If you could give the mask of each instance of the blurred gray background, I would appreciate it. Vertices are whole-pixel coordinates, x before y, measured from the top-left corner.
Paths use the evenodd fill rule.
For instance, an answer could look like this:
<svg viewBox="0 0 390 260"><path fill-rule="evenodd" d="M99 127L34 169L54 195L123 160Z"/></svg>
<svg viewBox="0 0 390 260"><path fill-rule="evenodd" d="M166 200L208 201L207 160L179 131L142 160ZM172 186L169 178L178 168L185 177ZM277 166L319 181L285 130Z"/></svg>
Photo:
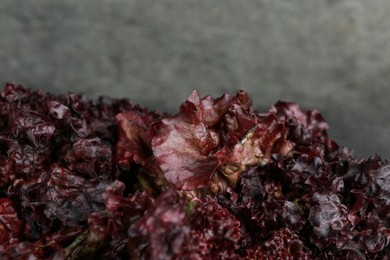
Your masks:
<svg viewBox="0 0 390 260"><path fill-rule="evenodd" d="M342 145L352 148L359 158L377 154L390 158L390 149L388 101L390 94L390 0L329 0L325 1L301 0L226 0L222 1L202 0L100 0L88 1L74 0L64 1L42 0L27 1L17 0L1 0L0 5L0 81L19 83L32 88L47 90L54 93L75 92L84 92L91 97L106 95L117 97L128 97L139 104L174 113L194 88L198 88L202 95L210 94L216 97L226 92L234 94L238 88L249 92L257 109L266 110L278 100L298 101L304 109L319 109L331 126L331 137Z"/></svg>

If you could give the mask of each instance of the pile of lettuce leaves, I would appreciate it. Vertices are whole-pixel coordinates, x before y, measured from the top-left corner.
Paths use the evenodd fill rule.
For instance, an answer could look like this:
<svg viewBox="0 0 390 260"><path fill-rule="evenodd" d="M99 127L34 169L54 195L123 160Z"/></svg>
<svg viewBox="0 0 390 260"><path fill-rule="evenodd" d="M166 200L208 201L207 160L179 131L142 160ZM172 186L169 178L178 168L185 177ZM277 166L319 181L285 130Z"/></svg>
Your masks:
<svg viewBox="0 0 390 260"><path fill-rule="evenodd" d="M174 115L144 109L126 99L100 98L92 100L81 94L53 95L12 84L5 84L0 97L0 259L390 259L390 162L375 156L365 159L356 159L349 149L343 148L327 136L328 125L318 111L302 111L296 103L278 102L265 113L256 112L247 93L239 90L235 96L226 94L216 99L209 96L202 98L195 90Z"/></svg>

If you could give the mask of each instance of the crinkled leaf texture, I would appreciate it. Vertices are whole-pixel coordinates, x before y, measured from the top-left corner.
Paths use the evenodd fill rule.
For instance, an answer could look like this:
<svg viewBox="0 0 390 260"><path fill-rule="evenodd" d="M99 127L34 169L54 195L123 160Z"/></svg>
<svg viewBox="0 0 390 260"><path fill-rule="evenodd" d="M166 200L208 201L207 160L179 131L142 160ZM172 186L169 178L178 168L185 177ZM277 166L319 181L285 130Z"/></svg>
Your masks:
<svg viewBox="0 0 390 260"><path fill-rule="evenodd" d="M349 149L341 149L327 134L328 126L318 111L302 111L296 103L278 102L266 113L257 113L251 107L252 101L244 91L239 91L235 96L225 95L216 99L209 97L201 98L196 90L182 105L178 114L172 116L156 111L149 111L122 99L100 98L94 101L78 93L56 96L40 91L35 91L8 83L0 94L0 259L390 259L390 162L377 156L366 159L355 159Z"/></svg>
<svg viewBox="0 0 390 260"><path fill-rule="evenodd" d="M286 141L286 129L283 122L279 122L277 117L273 113L263 114L257 114L251 110L252 101L245 92L239 91L236 96L225 95L217 99L213 99L208 96L201 99L198 92L194 91L184 104L183 103L177 115L163 119L160 131L152 138L152 145L153 153L167 180L178 189L187 190L194 190L208 185L211 177L217 170L222 172L232 183L236 182L240 174L248 168L268 161L273 153L287 154L293 145Z"/></svg>

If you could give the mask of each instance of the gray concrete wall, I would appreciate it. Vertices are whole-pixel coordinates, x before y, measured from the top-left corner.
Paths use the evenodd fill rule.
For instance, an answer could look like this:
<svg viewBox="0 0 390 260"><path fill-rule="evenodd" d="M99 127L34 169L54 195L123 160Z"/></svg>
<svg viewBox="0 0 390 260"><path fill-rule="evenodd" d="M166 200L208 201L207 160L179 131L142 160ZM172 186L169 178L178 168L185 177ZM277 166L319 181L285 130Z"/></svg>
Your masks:
<svg viewBox="0 0 390 260"><path fill-rule="evenodd" d="M331 126L331 136L341 144L353 148L358 156L368 156L377 153L390 158L390 149L388 101L390 94L390 0L316 0L226 0L222 1L202 0L98 0L90 1L74 0L64 1L42 0L27 1L17 0L1 0L0 5L0 80L21 83L28 87L44 89L56 93L71 91L86 92L89 96L108 95L116 97L129 97L140 104L174 112L190 93L193 88L198 88L202 94L220 95L225 92L233 93L238 89L246 89L251 95L257 109L266 109L279 99L299 102L306 109L320 109Z"/></svg>

